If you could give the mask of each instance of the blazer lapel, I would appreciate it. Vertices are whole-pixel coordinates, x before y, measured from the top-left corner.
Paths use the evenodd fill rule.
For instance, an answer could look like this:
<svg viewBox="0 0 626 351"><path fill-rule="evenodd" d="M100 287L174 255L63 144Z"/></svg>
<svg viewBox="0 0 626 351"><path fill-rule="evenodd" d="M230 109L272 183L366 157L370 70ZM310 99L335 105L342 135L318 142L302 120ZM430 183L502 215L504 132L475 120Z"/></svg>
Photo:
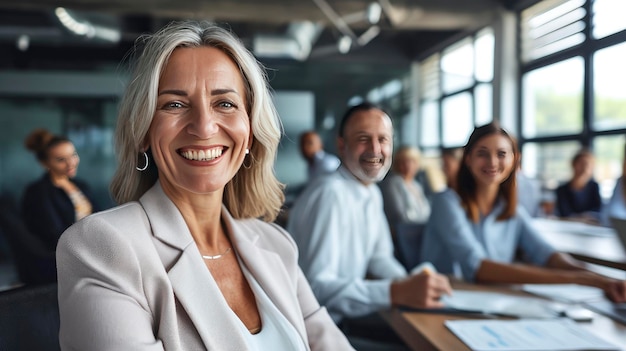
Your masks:
<svg viewBox="0 0 626 351"><path fill-rule="evenodd" d="M225 344L230 349L246 349L246 343L243 335L234 331L240 329L239 321L236 316L228 306L214 279L205 265L182 216L177 208L165 194L157 182L140 200L150 221L154 235L157 240L155 244L166 270L176 297L194 325L204 344L209 349L223 349Z"/></svg>
<svg viewBox="0 0 626 351"><path fill-rule="evenodd" d="M247 225L252 222L234 221L225 208L222 211L225 221L231 234L231 239L246 267L278 309L297 330L303 339L306 340L306 333L304 324L300 310L298 309L299 303L292 292L296 287L291 285L293 281L290 277L279 255L275 252L264 249L258 246L259 234L253 225Z"/></svg>

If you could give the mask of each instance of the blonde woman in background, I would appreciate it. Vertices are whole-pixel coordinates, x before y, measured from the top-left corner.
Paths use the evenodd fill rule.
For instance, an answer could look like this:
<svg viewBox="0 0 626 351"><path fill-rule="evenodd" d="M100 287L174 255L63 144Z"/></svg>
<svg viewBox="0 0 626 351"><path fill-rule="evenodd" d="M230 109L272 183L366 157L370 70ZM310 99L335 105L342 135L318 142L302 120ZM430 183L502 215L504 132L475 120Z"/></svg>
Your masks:
<svg viewBox="0 0 626 351"><path fill-rule="evenodd" d="M395 152L392 163L392 172L379 184L382 192L385 212L389 223L393 231L393 226L399 223L424 223L427 221L431 211L429 202L424 193L423 187L415 178L420 169L421 153L417 148L410 146L402 146Z"/></svg>

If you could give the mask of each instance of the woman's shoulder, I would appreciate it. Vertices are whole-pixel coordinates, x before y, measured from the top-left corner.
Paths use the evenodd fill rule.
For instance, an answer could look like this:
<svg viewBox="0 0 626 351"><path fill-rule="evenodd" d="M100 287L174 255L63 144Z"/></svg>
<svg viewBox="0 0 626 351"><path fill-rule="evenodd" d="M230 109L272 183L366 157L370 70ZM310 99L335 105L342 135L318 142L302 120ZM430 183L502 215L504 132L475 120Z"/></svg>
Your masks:
<svg viewBox="0 0 626 351"><path fill-rule="evenodd" d="M125 232L129 230L134 230L142 226L147 227L149 226L146 215L141 206L136 202L130 202L106 210L94 213L86 217L75 223L66 230L62 237L70 236L75 237L79 236L83 237L98 236L105 232Z"/></svg>
<svg viewBox="0 0 626 351"><path fill-rule="evenodd" d="M447 188L443 190L434 194L433 195L433 201L454 202L458 203L460 200L460 198L457 192L451 188Z"/></svg>

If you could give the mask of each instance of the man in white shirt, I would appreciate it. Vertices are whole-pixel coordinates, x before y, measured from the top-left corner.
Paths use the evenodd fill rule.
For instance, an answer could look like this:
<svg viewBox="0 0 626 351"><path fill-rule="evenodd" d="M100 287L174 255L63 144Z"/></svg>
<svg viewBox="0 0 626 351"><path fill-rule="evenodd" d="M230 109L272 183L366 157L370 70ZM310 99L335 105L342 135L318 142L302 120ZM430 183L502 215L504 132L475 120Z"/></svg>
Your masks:
<svg viewBox="0 0 626 351"><path fill-rule="evenodd" d="M358 334L397 344L401 342L382 320L367 330L355 330L349 327L351 321L376 319L378 310L396 306L406 306L416 308L442 307L440 296L452 293L447 278L433 272L410 275L394 257L391 236L384 212L381 193L375 183L383 179L390 167L393 148L393 128L391 118L377 107L367 102L350 108L345 114L340 125L338 140L338 151L342 164L338 170L325 177L317 178L299 197L290 212L287 228L294 238L300 250L299 263L320 303L326 306L334 320L342 327L352 341L351 333Z"/></svg>

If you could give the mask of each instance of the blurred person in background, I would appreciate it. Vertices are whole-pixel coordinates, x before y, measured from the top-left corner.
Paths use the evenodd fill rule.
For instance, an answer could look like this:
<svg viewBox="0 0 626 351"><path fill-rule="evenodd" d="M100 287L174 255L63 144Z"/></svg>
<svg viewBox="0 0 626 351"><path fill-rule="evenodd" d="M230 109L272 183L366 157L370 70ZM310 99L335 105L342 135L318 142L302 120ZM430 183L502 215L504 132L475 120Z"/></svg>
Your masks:
<svg viewBox="0 0 626 351"><path fill-rule="evenodd" d="M586 149L581 149L572 159L571 164L573 172L572 178L567 182L557 187L556 192L556 215L563 218L585 221L585 222L598 223L600 219L600 214L602 207L602 202L599 189L599 185L593 178L593 172L595 159L592 153Z"/></svg>
<svg viewBox="0 0 626 351"><path fill-rule="evenodd" d="M425 223L430 215L430 205L424 193L423 187L415 178L420 169L421 152L417 148L410 146L402 146L395 153L393 159L390 173L379 183L382 193L384 205L384 210L390 225L393 233L395 223Z"/></svg>
<svg viewBox="0 0 626 351"><path fill-rule="evenodd" d="M455 188L455 186L457 175L460 165L463 151L462 148L444 148L441 153L442 165L442 170L444 174L446 180L446 184L448 188Z"/></svg>
<svg viewBox="0 0 626 351"><path fill-rule="evenodd" d="M72 142L66 137L54 134L44 129L36 129L29 134L25 140L25 145L27 149L33 152L37 160L46 171L40 179L27 186L22 201L22 215L27 227L32 233L40 238L48 249L53 252L61 235L69 226L99 209L90 190L88 184L76 177L80 158Z"/></svg>
<svg viewBox="0 0 626 351"><path fill-rule="evenodd" d="M309 182L319 175L330 173L336 170L340 164L340 160L336 156L325 151L323 145L321 138L317 132L311 130L303 132L300 136L300 150L302 155L306 161L308 166L308 178Z"/></svg>

